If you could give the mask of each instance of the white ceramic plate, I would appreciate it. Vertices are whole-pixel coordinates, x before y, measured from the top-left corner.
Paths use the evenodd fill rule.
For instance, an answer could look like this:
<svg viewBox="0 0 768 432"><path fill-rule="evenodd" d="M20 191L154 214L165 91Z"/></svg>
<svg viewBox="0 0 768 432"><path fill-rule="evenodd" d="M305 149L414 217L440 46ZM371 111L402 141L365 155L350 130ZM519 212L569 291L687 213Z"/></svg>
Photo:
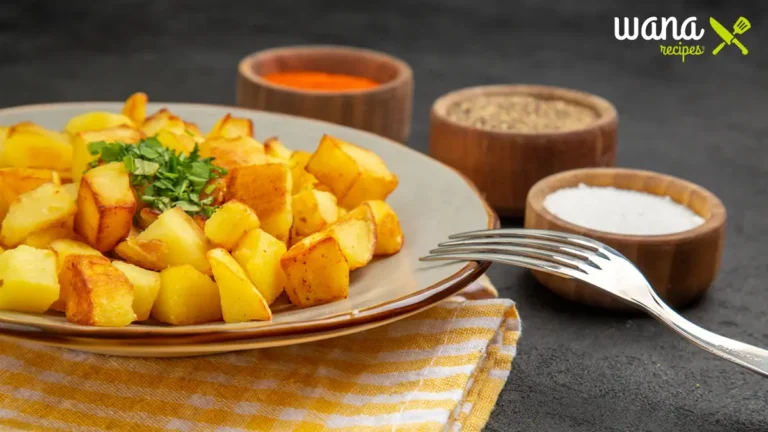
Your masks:
<svg viewBox="0 0 768 432"><path fill-rule="evenodd" d="M405 238L404 248L396 255L378 260L352 273L349 299L304 309L288 307L276 311L272 321L229 324L223 322L189 326L169 326L151 322L137 323L121 328L88 327L68 323L61 314L34 314L0 311L0 323L23 325L36 328L62 336L124 338L215 335L242 338L270 338L347 329L399 317L433 304L459 291L485 271L488 264L468 263L435 264L418 262L419 258L453 233L496 227L499 221L470 183L454 170L420 153L393 141L365 132L333 124L290 116L222 106L176 103L150 103L148 113L164 107L188 121L196 123L204 131L210 130L216 120L227 113L252 119L256 136L260 141L275 135L289 148L314 152L322 135L328 134L369 149L381 156L400 181L398 188L387 200L399 215ZM95 102L24 106L0 110L0 125L9 125L23 121L31 121L46 127L61 130L71 117L89 111L120 111L122 103Z"/></svg>

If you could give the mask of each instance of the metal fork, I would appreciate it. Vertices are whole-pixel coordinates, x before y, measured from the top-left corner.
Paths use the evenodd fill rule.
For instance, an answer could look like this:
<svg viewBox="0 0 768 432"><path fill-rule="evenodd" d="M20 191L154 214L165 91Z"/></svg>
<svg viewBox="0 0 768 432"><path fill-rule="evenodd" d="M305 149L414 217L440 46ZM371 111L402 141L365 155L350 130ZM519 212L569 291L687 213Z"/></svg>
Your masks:
<svg viewBox="0 0 768 432"><path fill-rule="evenodd" d="M452 240L440 244L426 256L420 258L421 261L488 261L524 267L582 281L617 297L645 311L702 349L764 376L768 378L768 351L712 333L688 321L674 311L659 298L641 272L619 252L604 244L588 238L554 231L523 229L498 229L467 232L449 236Z"/></svg>

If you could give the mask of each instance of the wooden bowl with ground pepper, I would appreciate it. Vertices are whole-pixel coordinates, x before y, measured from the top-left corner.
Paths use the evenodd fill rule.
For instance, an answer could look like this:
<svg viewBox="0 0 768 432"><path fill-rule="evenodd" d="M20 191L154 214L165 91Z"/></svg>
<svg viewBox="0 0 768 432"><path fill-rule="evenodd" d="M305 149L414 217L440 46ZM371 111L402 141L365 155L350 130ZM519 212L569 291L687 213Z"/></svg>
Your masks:
<svg viewBox="0 0 768 432"><path fill-rule="evenodd" d="M724 242L726 211L720 199L703 187L673 176L649 171L621 168L586 168L559 173L548 177L535 184L528 195L525 217L525 228L553 230L585 236L602 242L622 253L640 270L660 297L671 306L683 306L702 296L706 292L718 273ZM561 296L580 303L608 309L628 310L632 307L575 279L568 279L540 272L534 272L535 277L544 285Z"/></svg>
<svg viewBox="0 0 768 432"><path fill-rule="evenodd" d="M431 110L430 154L435 158L457 169L473 181L496 211L503 216L522 216L525 209L527 192L537 181L554 173L577 168L611 166L615 164L618 116L615 107L603 98L579 91L549 86L525 85L495 85L467 88L449 93L436 100Z"/></svg>
<svg viewBox="0 0 768 432"><path fill-rule="evenodd" d="M237 92L237 104L243 107L295 115L327 121L375 133L402 143L406 142L410 134L414 80L412 70L408 64L401 60L384 53L352 47L319 45L275 48L258 52L248 56L240 62Z"/></svg>

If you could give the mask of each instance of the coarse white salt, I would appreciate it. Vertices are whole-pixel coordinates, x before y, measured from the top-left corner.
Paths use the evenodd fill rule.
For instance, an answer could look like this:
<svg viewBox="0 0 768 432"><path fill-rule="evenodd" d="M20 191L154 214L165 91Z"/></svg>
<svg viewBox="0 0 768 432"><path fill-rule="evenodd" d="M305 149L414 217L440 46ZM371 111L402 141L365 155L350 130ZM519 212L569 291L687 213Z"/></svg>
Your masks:
<svg viewBox="0 0 768 432"><path fill-rule="evenodd" d="M677 233L697 227L703 223L704 219L685 206L677 203L668 196L660 196L642 192L611 187L594 187L581 184L579 186L557 190L546 197L543 204L546 209L558 217L573 224L596 230L613 233L633 235L659 235Z"/></svg>

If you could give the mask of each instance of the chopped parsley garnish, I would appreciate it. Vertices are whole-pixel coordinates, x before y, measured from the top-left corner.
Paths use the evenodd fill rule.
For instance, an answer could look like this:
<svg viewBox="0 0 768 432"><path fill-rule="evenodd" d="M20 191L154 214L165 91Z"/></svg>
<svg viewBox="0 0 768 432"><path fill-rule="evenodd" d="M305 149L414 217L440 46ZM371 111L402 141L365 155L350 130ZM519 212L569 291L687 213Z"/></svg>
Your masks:
<svg viewBox="0 0 768 432"><path fill-rule="evenodd" d="M165 147L155 138L151 137L141 141L136 145L122 143L92 142L88 147L90 153L101 157L90 163L89 168L93 168L103 163L122 162L129 173L131 183L142 201L151 207L162 212L174 207L180 207L191 216L200 214L209 218L218 208L214 203L214 196L201 198L201 195L208 195L215 189L215 185L208 182L227 175L227 170L212 164L213 158L200 158L197 144L189 155L178 153Z"/></svg>

